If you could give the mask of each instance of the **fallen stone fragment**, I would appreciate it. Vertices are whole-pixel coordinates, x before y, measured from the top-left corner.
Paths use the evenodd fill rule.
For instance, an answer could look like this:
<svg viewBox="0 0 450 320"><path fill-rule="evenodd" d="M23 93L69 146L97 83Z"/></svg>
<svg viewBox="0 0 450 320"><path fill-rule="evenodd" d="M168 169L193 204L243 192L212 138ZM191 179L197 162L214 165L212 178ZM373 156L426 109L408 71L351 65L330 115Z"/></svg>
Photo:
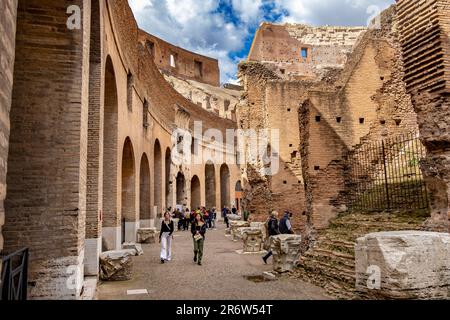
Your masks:
<svg viewBox="0 0 450 320"><path fill-rule="evenodd" d="M250 227L250 224L248 222L242 221L230 221L230 231L232 238L233 241L239 241L237 240L241 238L241 235L239 231L240 228L246 228Z"/></svg>
<svg viewBox="0 0 450 320"><path fill-rule="evenodd" d="M376 298L403 299L450 299L450 234L444 233L417 231L398 231L396 232L388 232L372 233L358 239L355 248L356 280L356 289Z"/></svg>
<svg viewBox="0 0 450 320"><path fill-rule="evenodd" d="M122 249L127 250L135 250L135 254L136 256L140 256L144 254L141 244L131 243L125 243L122 245Z"/></svg>
<svg viewBox="0 0 450 320"><path fill-rule="evenodd" d="M142 229L138 229L137 233L138 243L144 243L146 244L157 243L158 239L159 233L156 228L140 228Z"/></svg>
<svg viewBox="0 0 450 320"><path fill-rule="evenodd" d="M243 246L243 252L251 253L260 252L263 250L263 239L261 230L258 228L253 228L249 227L251 228L240 228L241 234L242 234Z"/></svg>
<svg viewBox="0 0 450 320"><path fill-rule="evenodd" d="M281 273L291 271L295 266L296 261L298 261L300 257L301 247L301 239L302 239L300 235L278 235L270 237L271 244L271 248L273 255L274 271Z"/></svg>
<svg viewBox="0 0 450 320"><path fill-rule="evenodd" d="M135 250L120 250L116 251L111 251L105 252L100 255L100 279L106 281L124 281L132 279L133 269L132 256L136 255L135 254Z"/></svg>

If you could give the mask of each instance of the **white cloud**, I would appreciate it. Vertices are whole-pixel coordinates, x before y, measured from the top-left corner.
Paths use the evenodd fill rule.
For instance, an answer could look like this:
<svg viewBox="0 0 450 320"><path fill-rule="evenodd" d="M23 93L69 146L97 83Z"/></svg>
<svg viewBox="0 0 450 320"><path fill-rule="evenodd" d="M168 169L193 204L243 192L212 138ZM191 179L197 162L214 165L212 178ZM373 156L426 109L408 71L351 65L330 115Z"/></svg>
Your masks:
<svg viewBox="0 0 450 320"><path fill-rule="evenodd" d="M277 16L279 22L305 23L315 25L365 25L370 15L366 10L371 6L377 6L382 10L395 1L393 0L252 0L129 0L130 5L141 28L148 32L169 42L192 51L219 59L222 82L233 81L236 77L238 58L232 59L229 53L243 52L247 40L253 36L251 31L264 20L264 16ZM232 19L230 19L230 12L225 13L219 10L219 1L232 7ZM268 7L272 7L272 12L264 11Z"/></svg>

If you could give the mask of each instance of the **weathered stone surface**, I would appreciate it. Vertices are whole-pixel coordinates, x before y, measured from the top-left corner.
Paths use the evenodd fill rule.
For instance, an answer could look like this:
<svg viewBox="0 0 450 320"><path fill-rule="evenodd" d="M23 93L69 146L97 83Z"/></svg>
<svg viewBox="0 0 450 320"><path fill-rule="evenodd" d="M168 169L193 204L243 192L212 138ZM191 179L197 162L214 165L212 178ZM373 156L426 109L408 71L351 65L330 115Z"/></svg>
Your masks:
<svg viewBox="0 0 450 320"><path fill-rule="evenodd" d="M234 214L231 214L227 215L227 218L231 221L239 221L243 218L241 216Z"/></svg>
<svg viewBox="0 0 450 320"><path fill-rule="evenodd" d="M242 228L246 228L250 227L250 224L248 222L242 221L230 221L230 230L232 238L233 241L237 241L241 236L238 229Z"/></svg>
<svg viewBox="0 0 450 320"><path fill-rule="evenodd" d="M141 244L133 243L124 243L122 246L123 249L126 250L134 250L136 256L139 256L144 254Z"/></svg>
<svg viewBox="0 0 450 320"><path fill-rule="evenodd" d="M137 231L138 243L146 243L148 244L157 242L158 234L159 233L156 228L142 228Z"/></svg>
<svg viewBox="0 0 450 320"><path fill-rule="evenodd" d="M265 223L261 222L251 222L250 225L251 228L256 228L261 230L262 236L262 240L264 241L267 235L267 231L265 225Z"/></svg>
<svg viewBox="0 0 450 320"><path fill-rule="evenodd" d="M355 247L356 277L356 289L376 297L400 299L427 299L450 298L450 234L419 231L397 231L395 232L387 232L373 233L358 239Z"/></svg>
<svg viewBox="0 0 450 320"><path fill-rule="evenodd" d="M296 261L298 261L300 257L301 243L301 239L302 239L300 235L279 235L277 236L273 236L270 238L271 244L271 249L273 253L274 270L281 273L290 271L294 268Z"/></svg>
<svg viewBox="0 0 450 320"><path fill-rule="evenodd" d="M257 228L253 228L249 227L251 228L240 228L242 236L243 244L243 252L249 253L260 252L262 251L263 238L261 229Z"/></svg>
<svg viewBox="0 0 450 320"><path fill-rule="evenodd" d="M133 269L132 256L136 255L135 254L135 250L121 250L117 251L111 251L105 252L100 255L100 276L101 280L108 281L124 281L132 279Z"/></svg>

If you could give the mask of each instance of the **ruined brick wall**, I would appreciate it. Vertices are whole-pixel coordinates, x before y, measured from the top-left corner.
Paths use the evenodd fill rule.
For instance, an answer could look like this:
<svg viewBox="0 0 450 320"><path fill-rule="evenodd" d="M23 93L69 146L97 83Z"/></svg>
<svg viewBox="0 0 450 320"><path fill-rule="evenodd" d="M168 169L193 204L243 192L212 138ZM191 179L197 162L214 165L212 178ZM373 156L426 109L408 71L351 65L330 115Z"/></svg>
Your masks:
<svg viewBox="0 0 450 320"><path fill-rule="evenodd" d="M16 17L17 11L17 0L5 0L0 3L0 55L2 58L0 77L0 128L0 214L0 254L3 249L3 243L2 228L5 218L4 203L7 187L6 182L7 164L9 143L10 127L10 120L9 116L11 105L15 51ZM1 265L0 272L1 274Z"/></svg>
<svg viewBox="0 0 450 320"><path fill-rule="evenodd" d="M171 75L184 79L189 79L208 84L218 87L220 84L220 72L218 62L218 60L198 54L189 51L171 44L161 39L140 30L139 33L139 39L141 43L149 49L153 56L153 60L159 69L165 73ZM171 54L175 61L175 68L171 64Z"/></svg>
<svg viewBox="0 0 450 320"><path fill-rule="evenodd" d="M340 211L345 209L345 154L353 148L370 141L378 141L384 137L418 131L417 120L403 81L403 72L397 35L395 15L395 7L391 7L381 15L381 28L361 33L351 50L351 54L345 58L344 67L328 71L320 81L316 79L304 80L288 80L279 76L264 60L256 69L256 62L240 68L245 84L246 100L241 102L251 111L252 119L259 118L257 122L249 122L250 125L268 128L281 128L280 147L279 151L282 162L280 173L271 178L269 185L272 204L277 189L283 190L283 201L288 204L298 199L297 204L306 200L300 207L307 209L309 217L302 217L303 223L308 218L315 228L326 228L329 220ZM298 29L298 37L308 38L313 44L316 34L309 35L303 27ZM273 75L261 83L255 73ZM265 43L269 51L264 58L273 59L270 55L274 54L270 43ZM305 191L293 185L295 177ZM261 197L259 202L263 204L267 197ZM290 188L292 192L286 193L284 188ZM321 59L312 55L310 59ZM274 63L279 64L278 58Z"/></svg>
<svg viewBox="0 0 450 320"><path fill-rule="evenodd" d="M427 149L428 154L426 159L422 164L422 169L430 194L432 215L429 223L431 229L449 231L450 205L450 173L449 169L450 163L450 73L450 6L447 0L414 1L410 0L397 0L400 38L404 65L404 80L406 84L408 93L412 97L414 108L417 113L421 139Z"/></svg>
<svg viewBox="0 0 450 320"><path fill-rule="evenodd" d="M263 23L257 31L248 59L249 62L254 61L262 62L270 69L276 73L282 78L289 79L314 79L321 78L327 68L342 68L345 64L347 60L347 55L351 53L355 45L364 33L367 28L357 27L313 27L297 24L278 25ZM302 50L306 50L306 55L302 54Z"/></svg>

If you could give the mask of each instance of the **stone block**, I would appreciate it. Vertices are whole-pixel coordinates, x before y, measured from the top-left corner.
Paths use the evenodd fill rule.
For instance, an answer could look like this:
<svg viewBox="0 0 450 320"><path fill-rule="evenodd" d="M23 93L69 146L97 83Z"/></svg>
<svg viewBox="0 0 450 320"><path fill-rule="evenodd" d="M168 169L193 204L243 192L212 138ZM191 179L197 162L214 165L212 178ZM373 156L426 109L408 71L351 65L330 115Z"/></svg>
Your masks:
<svg viewBox="0 0 450 320"><path fill-rule="evenodd" d="M234 214L228 214L227 217L229 220L230 221L238 221L242 220L242 217L238 215Z"/></svg>
<svg viewBox="0 0 450 320"><path fill-rule="evenodd" d="M144 252L142 248L141 244L131 243L125 243L122 245L122 249L127 250L134 250L136 256L140 256L144 254Z"/></svg>
<svg viewBox="0 0 450 320"><path fill-rule="evenodd" d="M158 241L159 233L156 228L140 228L142 229L138 229L137 233L138 243L144 243L148 244L153 243L157 243Z"/></svg>
<svg viewBox="0 0 450 320"><path fill-rule="evenodd" d="M302 239L300 235L279 235L270 237L271 247L273 254L274 271L281 273L291 271L295 267L295 263L299 260L301 252L301 239Z"/></svg>
<svg viewBox="0 0 450 320"><path fill-rule="evenodd" d="M266 239L267 233L266 227L264 222L251 222L250 225L251 228L257 228L261 230L263 242Z"/></svg>
<svg viewBox="0 0 450 320"><path fill-rule="evenodd" d="M250 224L248 222L242 221L230 221L230 230L233 242L234 241L238 241L238 238L239 240L241 236L239 230L241 228L246 228L250 227Z"/></svg>
<svg viewBox="0 0 450 320"><path fill-rule="evenodd" d="M358 239L355 248L356 280L356 289L361 292L365 292L371 296L392 299L448 299L450 295L450 234L419 231L399 231L397 232L383 232L370 234Z"/></svg>
<svg viewBox="0 0 450 320"><path fill-rule="evenodd" d="M240 229L241 231L243 243L243 252L248 253L252 253L261 252L263 249L263 239L261 230L258 228L253 228L249 227L251 228L242 228Z"/></svg>
<svg viewBox="0 0 450 320"><path fill-rule="evenodd" d="M106 281L124 281L132 279L133 269L132 256L136 255L135 254L135 250L120 250L116 251L111 251L105 252L100 255L100 279Z"/></svg>

